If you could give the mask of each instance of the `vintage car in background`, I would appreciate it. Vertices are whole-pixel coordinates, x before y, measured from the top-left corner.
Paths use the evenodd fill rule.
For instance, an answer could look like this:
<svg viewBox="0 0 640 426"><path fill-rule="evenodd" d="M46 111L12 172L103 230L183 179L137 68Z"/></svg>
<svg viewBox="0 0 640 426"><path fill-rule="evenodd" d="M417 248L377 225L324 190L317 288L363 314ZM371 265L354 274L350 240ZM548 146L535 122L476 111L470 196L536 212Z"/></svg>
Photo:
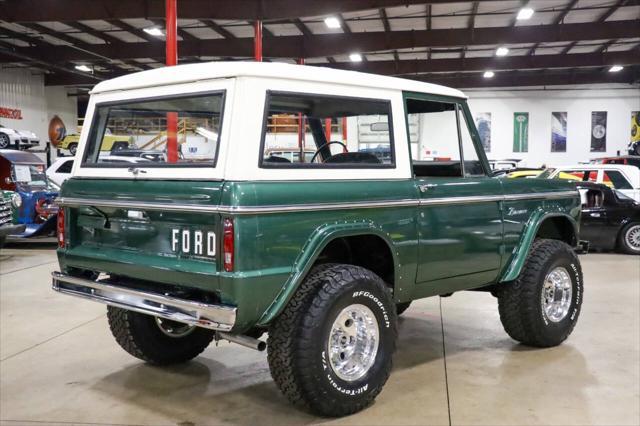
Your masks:
<svg viewBox="0 0 640 426"><path fill-rule="evenodd" d="M640 204L619 191L602 184L582 182L577 185L582 201L582 212L580 236L584 240L588 241L590 248L609 250L617 249L626 253L640 255Z"/></svg>
<svg viewBox="0 0 640 426"><path fill-rule="evenodd" d="M591 160L591 163L596 164L614 164L631 165L640 168L640 156L636 155L625 155L627 156L607 157L599 158Z"/></svg>
<svg viewBox="0 0 640 426"><path fill-rule="evenodd" d="M9 191L0 190L0 248L4 246L7 236L22 233L26 225L14 223L13 216L14 218L14 211L12 208L12 198L16 193Z"/></svg>
<svg viewBox="0 0 640 426"><path fill-rule="evenodd" d="M13 223L22 224L26 226L23 232L10 235L23 238L54 235L55 231L58 208L55 202L59 188L48 181L45 172L45 163L36 155L29 152L13 150L0 150L0 189L4 191L13 191L11 202L13 210Z"/></svg>
<svg viewBox="0 0 640 426"><path fill-rule="evenodd" d="M23 130L17 130L6 127L0 124L0 149L14 148L17 149L27 149L39 145L39 139L33 131Z"/></svg>
<svg viewBox="0 0 640 426"><path fill-rule="evenodd" d="M129 147L131 142L130 137L126 135L120 135L106 134L104 137L105 143L101 148L102 151L110 151L114 150L125 149ZM68 150L73 155L75 156L80 136L79 134L72 134L70 135L66 135L59 143L57 147L59 149Z"/></svg>
<svg viewBox="0 0 640 426"><path fill-rule="evenodd" d="M580 165L562 166L548 168L537 177L548 179L562 179L583 182L593 182L603 184L617 190L635 200L640 202L640 168L631 165L609 164L578 164Z"/></svg>

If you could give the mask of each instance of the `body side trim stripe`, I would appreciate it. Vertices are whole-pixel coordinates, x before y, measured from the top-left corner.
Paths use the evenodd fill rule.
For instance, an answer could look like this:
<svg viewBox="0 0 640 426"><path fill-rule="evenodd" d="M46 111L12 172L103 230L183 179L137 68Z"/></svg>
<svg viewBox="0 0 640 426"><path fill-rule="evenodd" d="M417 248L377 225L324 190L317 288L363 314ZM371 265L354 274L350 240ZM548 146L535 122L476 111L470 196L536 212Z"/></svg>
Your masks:
<svg viewBox="0 0 640 426"><path fill-rule="evenodd" d="M489 202L546 199L556 199L579 196L577 191L562 191L538 193L501 195L428 198L419 200L413 199L356 202L289 205L257 206L216 206L189 204L180 204L149 202L142 202L123 200L110 200L88 199L61 197L57 201L59 205L76 207L89 206L101 207L168 211L185 212L214 212L236 214L263 214L285 212L294 212L328 210L401 207L439 205L466 204Z"/></svg>

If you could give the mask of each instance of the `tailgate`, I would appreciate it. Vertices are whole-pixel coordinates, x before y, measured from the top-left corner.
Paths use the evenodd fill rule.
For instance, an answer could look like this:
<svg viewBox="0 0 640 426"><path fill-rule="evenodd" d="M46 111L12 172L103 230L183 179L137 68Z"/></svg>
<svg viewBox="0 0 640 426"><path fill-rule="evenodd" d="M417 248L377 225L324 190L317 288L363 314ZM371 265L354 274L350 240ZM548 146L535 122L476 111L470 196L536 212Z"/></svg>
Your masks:
<svg viewBox="0 0 640 426"><path fill-rule="evenodd" d="M88 269L140 279L212 290L217 287L220 215L217 210L223 186L223 181L194 182L190 181L155 181L96 179L70 179L65 183L59 201L65 207L67 247L59 250L61 266Z"/></svg>

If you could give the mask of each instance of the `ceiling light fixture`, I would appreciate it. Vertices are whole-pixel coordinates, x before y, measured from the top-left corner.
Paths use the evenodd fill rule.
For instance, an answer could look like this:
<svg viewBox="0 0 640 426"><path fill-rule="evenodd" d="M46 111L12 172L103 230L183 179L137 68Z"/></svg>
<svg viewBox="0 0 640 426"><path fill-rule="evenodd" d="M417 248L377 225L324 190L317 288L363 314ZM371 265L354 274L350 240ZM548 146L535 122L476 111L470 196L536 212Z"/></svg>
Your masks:
<svg viewBox="0 0 640 426"><path fill-rule="evenodd" d="M609 72L618 72L624 69L624 67L619 65L613 65L609 70Z"/></svg>
<svg viewBox="0 0 640 426"><path fill-rule="evenodd" d="M150 35L158 37L163 36L164 34L160 28L156 27L150 27L148 28L144 28L143 31Z"/></svg>
<svg viewBox="0 0 640 426"><path fill-rule="evenodd" d="M495 76L493 75L495 75L493 71L485 71L483 75L484 78L491 78Z"/></svg>
<svg viewBox="0 0 640 426"><path fill-rule="evenodd" d="M75 68L76 69L80 71L87 72L91 72L91 68L88 66L83 64L81 65L76 65Z"/></svg>
<svg viewBox="0 0 640 426"><path fill-rule="evenodd" d="M351 53L349 56L350 61L355 62L361 62L362 60L363 59L361 54L359 53Z"/></svg>
<svg viewBox="0 0 640 426"><path fill-rule="evenodd" d="M328 28L333 29L341 28L340 20L337 18L333 16L328 16L330 17L325 18L324 22Z"/></svg>
<svg viewBox="0 0 640 426"><path fill-rule="evenodd" d="M496 56L505 56L509 53L509 49L506 47L498 47L496 51Z"/></svg>
<svg viewBox="0 0 640 426"><path fill-rule="evenodd" d="M526 7L528 8L522 8L518 13L516 19L519 20L527 20L531 18L534 13L534 9Z"/></svg>

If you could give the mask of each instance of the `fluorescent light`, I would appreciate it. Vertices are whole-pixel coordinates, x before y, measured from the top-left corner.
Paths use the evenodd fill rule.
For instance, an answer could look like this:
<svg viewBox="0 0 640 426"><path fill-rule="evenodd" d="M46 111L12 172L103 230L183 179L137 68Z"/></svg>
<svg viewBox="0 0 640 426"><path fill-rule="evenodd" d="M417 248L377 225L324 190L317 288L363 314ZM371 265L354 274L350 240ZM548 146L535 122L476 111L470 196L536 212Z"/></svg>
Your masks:
<svg viewBox="0 0 640 426"><path fill-rule="evenodd" d="M507 47L499 47L496 51L496 56L505 56L508 54L509 50Z"/></svg>
<svg viewBox="0 0 640 426"><path fill-rule="evenodd" d="M518 13L516 19L519 20L527 20L531 18L534 13L534 9L526 7L528 8L522 8Z"/></svg>
<svg viewBox="0 0 640 426"><path fill-rule="evenodd" d="M361 62L362 60L362 55L359 53L351 53L349 56L350 61L355 62Z"/></svg>
<svg viewBox="0 0 640 426"><path fill-rule="evenodd" d="M619 65L613 65L609 70L609 72L618 72L625 68L624 67Z"/></svg>
<svg viewBox="0 0 640 426"><path fill-rule="evenodd" d="M340 22L337 17L330 16L326 18L325 18L324 22L328 28L333 29L341 28L341 26Z"/></svg>
<svg viewBox="0 0 640 426"><path fill-rule="evenodd" d="M491 78L495 76L493 75L495 75L493 71L485 71L485 73L483 75L484 78Z"/></svg>
<svg viewBox="0 0 640 426"><path fill-rule="evenodd" d="M154 36L159 37L164 35L161 29L157 27L150 27L148 28L144 28L143 31L150 35Z"/></svg>
<svg viewBox="0 0 640 426"><path fill-rule="evenodd" d="M80 71L87 72L91 72L91 68L86 65L82 64L83 65L76 65L75 68L76 69Z"/></svg>

